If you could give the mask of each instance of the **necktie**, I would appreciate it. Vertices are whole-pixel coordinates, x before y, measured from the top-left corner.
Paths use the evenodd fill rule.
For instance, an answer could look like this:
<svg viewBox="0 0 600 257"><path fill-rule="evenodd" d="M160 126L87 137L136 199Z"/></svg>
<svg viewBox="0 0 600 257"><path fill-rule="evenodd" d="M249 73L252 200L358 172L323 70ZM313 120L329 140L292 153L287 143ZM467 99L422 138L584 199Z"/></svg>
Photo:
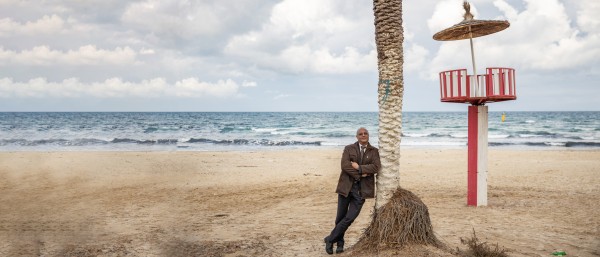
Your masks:
<svg viewBox="0 0 600 257"><path fill-rule="evenodd" d="M366 147L362 146L361 147L361 162L362 164L362 160L365 152Z"/></svg>

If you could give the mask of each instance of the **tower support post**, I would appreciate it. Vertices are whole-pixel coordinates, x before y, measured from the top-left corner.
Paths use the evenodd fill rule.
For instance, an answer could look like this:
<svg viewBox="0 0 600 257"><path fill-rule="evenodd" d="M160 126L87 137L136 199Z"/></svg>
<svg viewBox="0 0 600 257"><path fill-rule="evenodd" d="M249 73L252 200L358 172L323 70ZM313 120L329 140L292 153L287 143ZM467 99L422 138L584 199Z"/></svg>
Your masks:
<svg viewBox="0 0 600 257"><path fill-rule="evenodd" d="M472 206L487 206L487 159L488 137L488 106L482 105L472 105L468 107L468 180L467 205Z"/></svg>

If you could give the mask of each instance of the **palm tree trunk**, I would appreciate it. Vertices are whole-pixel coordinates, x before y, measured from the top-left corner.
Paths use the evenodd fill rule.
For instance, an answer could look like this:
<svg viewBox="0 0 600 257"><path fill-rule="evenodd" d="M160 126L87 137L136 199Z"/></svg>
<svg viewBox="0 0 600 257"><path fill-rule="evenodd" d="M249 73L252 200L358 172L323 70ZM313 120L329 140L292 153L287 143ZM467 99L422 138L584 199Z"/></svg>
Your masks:
<svg viewBox="0 0 600 257"><path fill-rule="evenodd" d="M403 38L402 15L402 0L374 0L375 31L378 60L379 79L378 86L379 120L379 145L382 167L377 177L377 194L375 208L378 209L388 202L394 192L400 185L400 150L403 89Z"/></svg>

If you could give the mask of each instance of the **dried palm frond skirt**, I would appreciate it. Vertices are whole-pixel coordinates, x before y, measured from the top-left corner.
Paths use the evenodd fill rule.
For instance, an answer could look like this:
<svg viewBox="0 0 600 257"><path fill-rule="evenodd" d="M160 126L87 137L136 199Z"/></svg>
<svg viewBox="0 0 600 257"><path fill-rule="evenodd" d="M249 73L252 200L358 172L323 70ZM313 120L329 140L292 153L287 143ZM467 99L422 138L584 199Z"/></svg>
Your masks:
<svg viewBox="0 0 600 257"><path fill-rule="evenodd" d="M430 245L443 248L443 244L435 237L432 227L427 207L416 195L409 191L401 188L398 188L388 203L376 210L374 215L370 224L356 244L352 248L352 250L370 252L376 250L380 250L394 248L402 248L406 246L417 244L424 245Z"/></svg>

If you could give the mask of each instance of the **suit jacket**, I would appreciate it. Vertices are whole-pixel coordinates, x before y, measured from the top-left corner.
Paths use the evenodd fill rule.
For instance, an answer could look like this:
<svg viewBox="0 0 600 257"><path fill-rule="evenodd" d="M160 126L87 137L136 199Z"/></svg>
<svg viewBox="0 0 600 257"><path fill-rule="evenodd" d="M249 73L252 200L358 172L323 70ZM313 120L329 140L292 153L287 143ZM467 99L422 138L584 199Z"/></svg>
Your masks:
<svg viewBox="0 0 600 257"><path fill-rule="evenodd" d="M355 180L359 180L361 194L363 198L373 198L375 195L375 174L377 174L381 167L380 159L378 149L368 144L361 163L360 156L360 147L358 141L353 144L347 145L344 150L341 160L341 171L338 182L336 193L340 194L347 197ZM351 164L352 161L359 163L359 170L354 169ZM365 177L360 176L363 174L369 174Z"/></svg>

